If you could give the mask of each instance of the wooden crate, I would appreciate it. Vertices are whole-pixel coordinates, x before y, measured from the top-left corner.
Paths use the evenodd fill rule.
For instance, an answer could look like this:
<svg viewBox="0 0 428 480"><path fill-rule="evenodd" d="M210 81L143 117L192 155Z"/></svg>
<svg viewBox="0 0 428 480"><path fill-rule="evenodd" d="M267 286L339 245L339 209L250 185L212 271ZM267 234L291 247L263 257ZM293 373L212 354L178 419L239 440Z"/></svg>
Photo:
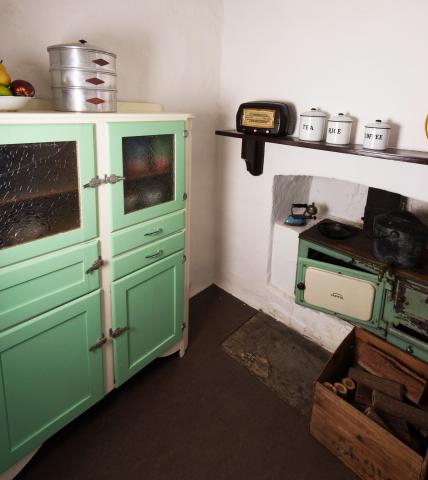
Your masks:
<svg viewBox="0 0 428 480"><path fill-rule="evenodd" d="M423 377L428 379L428 365L421 361L399 350L393 346L363 330L355 328L344 340L330 359L316 382L310 427L311 434L360 477L365 480L424 480L428 479L427 470L428 456L423 457L403 443L390 433L378 425L346 401L339 397L322 385L323 381L334 382L346 376L348 369L354 362L355 352L363 342L368 343L390 355Z"/></svg>

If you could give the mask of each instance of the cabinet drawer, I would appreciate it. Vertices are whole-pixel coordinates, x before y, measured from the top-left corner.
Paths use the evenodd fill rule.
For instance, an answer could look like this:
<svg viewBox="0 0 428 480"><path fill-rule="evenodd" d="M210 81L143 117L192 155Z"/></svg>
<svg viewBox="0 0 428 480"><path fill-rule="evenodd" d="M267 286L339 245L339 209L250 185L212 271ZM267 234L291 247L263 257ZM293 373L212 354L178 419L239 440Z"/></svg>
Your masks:
<svg viewBox="0 0 428 480"><path fill-rule="evenodd" d="M126 275L166 257L180 250L184 250L184 232L180 232L165 239L150 243L149 245L141 247L130 252L123 254L112 260L112 272L113 280L116 280Z"/></svg>
<svg viewBox="0 0 428 480"><path fill-rule="evenodd" d="M98 242L95 241L87 244L74 247L8 267L0 269L0 331L4 330L67 302L99 288L99 275L97 270L87 274L86 271L98 257Z"/></svg>
<svg viewBox="0 0 428 480"><path fill-rule="evenodd" d="M180 230L184 229L185 225L184 210L183 210L154 219L119 231L112 234L112 255L115 256L138 247L144 246L157 240L165 237Z"/></svg>
<svg viewBox="0 0 428 480"><path fill-rule="evenodd" d="M425 337L421 337L421 339L417 338L411 334L398 330L403 327L399 327L397 328L389 326L387 333L387 341L410 354L428 363L428 344L422 339Z"/></svg>
<svg viewBox="0 0 428 480"><path fill-rule="evenodd" d="M102 349L90 349L101 337L100 306L100 293L97 291L0 333L0 472L5 470L103 397L103 376Z"/></svg>

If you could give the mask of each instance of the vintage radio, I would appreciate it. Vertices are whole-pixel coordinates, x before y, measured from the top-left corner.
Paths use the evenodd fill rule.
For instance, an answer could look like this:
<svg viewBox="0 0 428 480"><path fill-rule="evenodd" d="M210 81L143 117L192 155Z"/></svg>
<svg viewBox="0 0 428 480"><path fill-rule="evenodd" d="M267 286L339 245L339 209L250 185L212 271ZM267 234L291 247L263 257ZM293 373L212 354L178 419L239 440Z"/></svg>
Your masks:
<svg viewBox="0 0 428 480"><path fill-rule="evenodd" d="M236 115L236 130L243 133L250 134L268 135L277 136L291 135L295 129L296 121L296 115L295 110L291 104L279 102L259 101L254 101L241 104Z"/></svg>

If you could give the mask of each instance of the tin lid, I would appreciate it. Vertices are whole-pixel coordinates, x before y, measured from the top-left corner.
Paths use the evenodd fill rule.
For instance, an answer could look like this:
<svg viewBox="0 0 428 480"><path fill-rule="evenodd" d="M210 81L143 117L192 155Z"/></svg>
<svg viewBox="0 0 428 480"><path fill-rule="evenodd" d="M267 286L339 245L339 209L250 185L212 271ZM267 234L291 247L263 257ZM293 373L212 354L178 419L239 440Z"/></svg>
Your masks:
<svg viewBox="0 0 428 480"><path fill-rule="evenodd" d="M330 117L328 121L331 122L350 123L354 122L353 121L352 118L347 116L342 113L338 113L338 115L331 117Z"/></svg>
<svg viewBox="0 0 428 480"><path fill-rule="evenodd" d="M312 108L308 111L304 112L299 116L304 117L325 117L327 116L326 113L325 113L321 111L316 108Z"/></svg>
<svg viewBox="0 0 428 480"><path fill-rule="evenodd" d="M80 41L67 43L54 45L47 47L47 51L58 49L77 49L81 50L94 51L100 53L106 54L112 56L116 59L116 54L115 54L104 49L88 43L86 40L81 39Z"/></svg>
<svg viewBox="0 0 428 480"><path fill-rule="evenodd" d="M373 128L390 130L391 128L391 126L389 124L385 123L378 119L373 123L372 123L365 125L365 128Z"/></svg>

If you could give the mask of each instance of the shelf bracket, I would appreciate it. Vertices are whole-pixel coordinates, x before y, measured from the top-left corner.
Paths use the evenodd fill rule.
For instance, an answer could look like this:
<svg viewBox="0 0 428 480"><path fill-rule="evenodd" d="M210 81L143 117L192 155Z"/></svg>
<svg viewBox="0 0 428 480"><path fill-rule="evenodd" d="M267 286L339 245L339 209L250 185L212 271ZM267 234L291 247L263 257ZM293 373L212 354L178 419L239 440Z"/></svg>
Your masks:
<svg viewBox="0 0 428 480"><path fill-rule="evenodd" d="M265 141L251 136L244 136L242 139L241 157L245 160L248 172L249 172L254 176L260 176L263 172L264 159L265 145Z"/></svg>

